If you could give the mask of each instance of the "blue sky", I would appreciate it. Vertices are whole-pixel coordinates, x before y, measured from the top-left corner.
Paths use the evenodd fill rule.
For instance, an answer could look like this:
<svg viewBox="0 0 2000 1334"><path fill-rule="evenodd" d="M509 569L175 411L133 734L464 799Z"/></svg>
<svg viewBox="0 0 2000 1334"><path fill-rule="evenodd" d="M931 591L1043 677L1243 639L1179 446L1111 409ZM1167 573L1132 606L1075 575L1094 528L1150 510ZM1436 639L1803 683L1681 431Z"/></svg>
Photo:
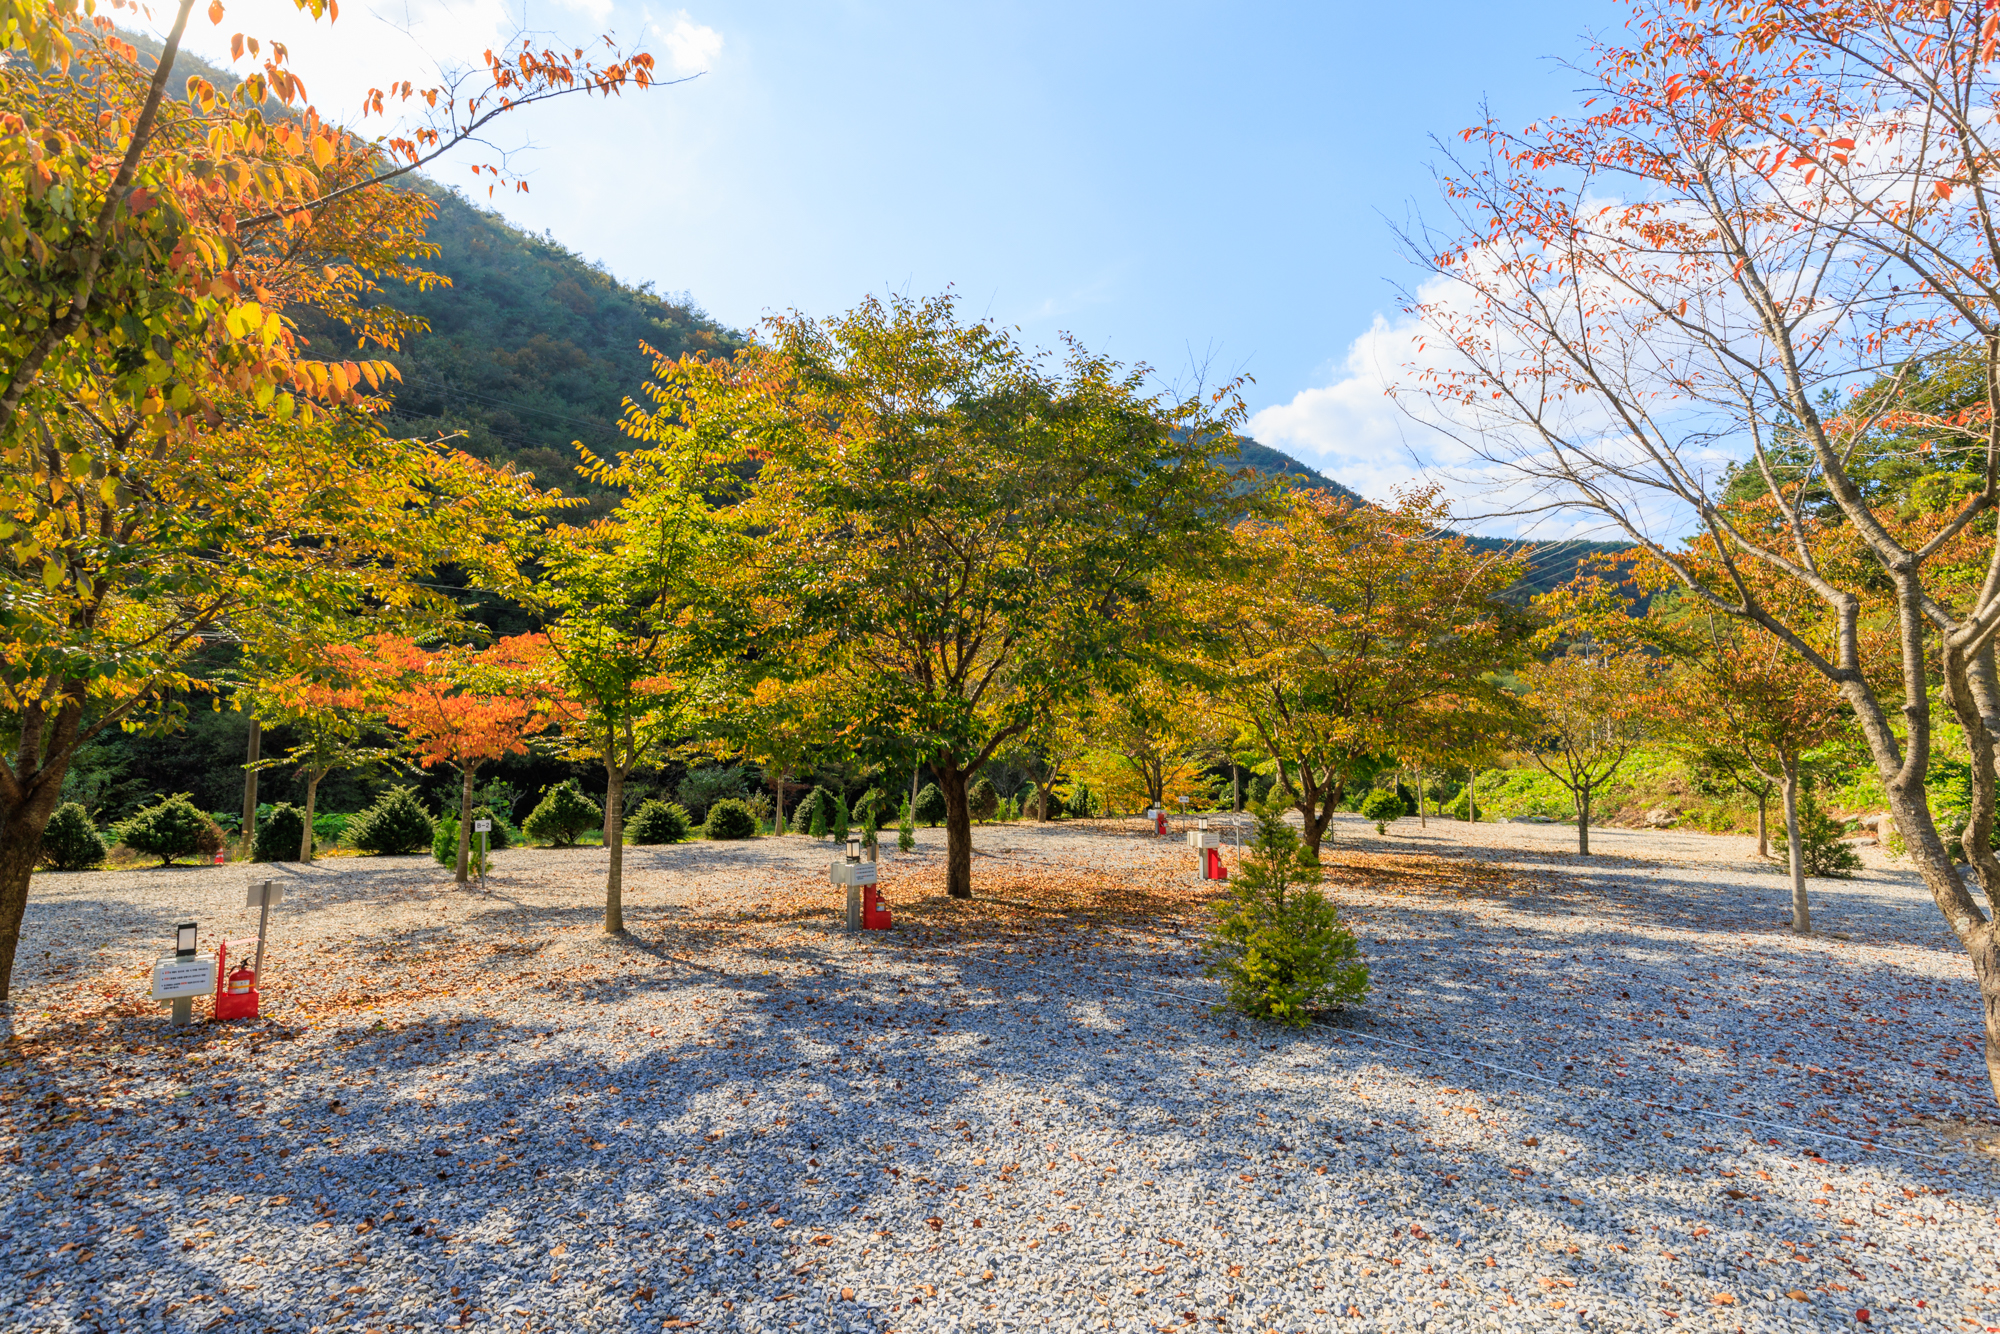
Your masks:
<svg viewBox="0 0 2000 1334"><path fill-rule="evenodd" d="M746 327L771 310L833 313L870 291L957 289L968 309L1020 327L1029 342L1052 346L1063 331L1124 360L1150 362L1170 384L1249 373L1255 433L1378 498L1419 471L1402 453L1411 430L1381 397L1376 370L1402 355L1393 284L1407 279L1390 224L1434 197L1429 139L1472 123L1485 99L1510 124L1574 106L1576 79L1550 58L1574 54L1586 29L1619 25L1624 11L1608 4L1191 4L700 3L666 9L603 0L349 0L337 24L313 37L286 0L238 0L218 29L197 18L191 46L217 56L234 30L287 38L315 100L328 113L356 106L362 87L477 54L522 25L570 40L609 30L648 46L666 71L699 78L611 103L577 100L524 114L499 139L532 187L497 204L516 223L554 236L624 279L688 293L719 318ZM440 180L470 186L472 154L439 166Z"/></svg>

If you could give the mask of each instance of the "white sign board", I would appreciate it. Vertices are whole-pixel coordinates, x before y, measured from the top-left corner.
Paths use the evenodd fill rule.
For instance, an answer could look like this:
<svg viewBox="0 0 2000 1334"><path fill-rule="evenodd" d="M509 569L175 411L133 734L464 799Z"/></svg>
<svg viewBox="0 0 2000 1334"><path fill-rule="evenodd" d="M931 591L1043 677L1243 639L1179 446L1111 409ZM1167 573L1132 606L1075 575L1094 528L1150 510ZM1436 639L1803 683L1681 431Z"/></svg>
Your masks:
<svg viewBox="0 0 2000 1334"><path fill-rule="evenodd" d="M866 861L849 863L844 860L831 863L830 876L833 884L848 886L870 885L878 883L878 864Z"/></svg>
<svg viewBox="0 0 2000 1334"><path fill-rule="evenodd" d="M1189 846L1199 849L1221 846L1221 839L1218 831L1188 831L1187 838Z"/></svg>
<svg viewBox="0 0 2000 1334"><path fill-rule="evenodd" d="M490 819L479 819L474 821L473 826L473 832L482 833L491 833L493 826L493 821Z"/></svg>
<svg viewBox="0 0 2000 1334"><path fill-rule="evenodd" d="M154 964L151 995L154 1000L173 1000L213 994L217 962L215 955L203 955L189 959L171 958L160 959Z"/></svg>
<svg viewBox="0 0 2000 1334"><path fill-rule="evenodd" d="M282 903L284 890L283 884L275 881L269 881L250 884L247 890L246 907L255 908L266 906L277 906Z"/></svg>

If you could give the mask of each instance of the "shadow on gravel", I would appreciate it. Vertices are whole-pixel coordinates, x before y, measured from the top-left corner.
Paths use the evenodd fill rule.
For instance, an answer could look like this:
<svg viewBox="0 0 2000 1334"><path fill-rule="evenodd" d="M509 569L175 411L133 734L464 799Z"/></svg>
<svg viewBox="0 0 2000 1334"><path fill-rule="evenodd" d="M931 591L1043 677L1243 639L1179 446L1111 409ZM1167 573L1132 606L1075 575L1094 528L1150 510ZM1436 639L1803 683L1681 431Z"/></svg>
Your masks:
<svg viewBox="0 0 2000 1334"><path fill-rule="evenodd" d="M588 938L598 908L534 909L522 964L572 963L530 986L577 1006L573 1020L515 1022L506 1001L452 1020L350 1014L301 1061L256 1062L257 1045L290 1037L283 1028L209 1026L163 1038L154 1009L97 1014L19 1046L3 1075L19 1147L0 1175L14 1192L32 1192L101 1255L127 1261L124 1293L66 1279L74 1260L40 1253L0 1259L0 1274L40 1326L71 1327L142 1317L177 1330L371 1322L407 1294L423 1296L432 1323L515 1304L539 1311L586 1255L620 1276L602 1285L605 1325L673 1318L688 1304L664 1280L744 1295L744 1266L811 1266L818 1238L870 1233L881 1246L980 1245L1021 1271L1061 1272L1073 1245L1130 1227L1130 1245L1155 1248L1168 1281L1192 1288L1227 1276L1214 1232L1157 1241L1163 1229L1264 1226L1288 1236L1330 1200L1382 1223L1379 1258L1465 1259L1503 1235L1564 1241L1536 1254L1541 1273L1578 1305L1601 1306L1605 1247L1721 1226L1810 1244L1830 1226L1867 1227L1735 1171L1829 1175L1865 1161L1881 1177L1920 1183L1893 1160L1840 1145L1758 1147L1750 1136L1359 1040L1364 1032L1443 1049L1492 1043L1520 986L1560 987L1576 1014L1642 1035L1649 1054L1589 1067L1667 1095L1702 1027L1684 994L1699 981L1775 1018L1801 1002L1772 960L1620 934L1558 932L1553 906L1480 956L1369 937L1383 994L1344 1031L1293 1033L1208 1014L1191 949L1143 927L1197 921L1202 894L1105 885L1042 898L898 903L899 932L853 940L813 927L833 911L706 919L646 906L630 939ZM1213 1216L1069 1213L1036 1184L1056 1162L1131 1169L1112 1141L1171 1150L1174 1185L1230 1207ZM177 1096L117 1109L92 1066L139 1042L182 1052ZM1936 1086L1918 1072L1826 1068L1825 1109L1845 1116L1859 1076L1877 1081L1869 1097L1919 1098ZM415 964L440 927L364 933L353 949L391 972ZM1855 1020L1917 985L1887 965L1838 1003ZM734 974L702 959L722 951L768 950L801 975ZM1597 1167L1591 1187L1548 1184L1557 1152ZM1692 1284L1655 1293L1657 1304L1692 1309L1713 1296ZM1643 1139L1657 1164L1641 1178L1619 1168L1619 1155ZM495 1237L532 1237L525 1264L492 1260ZM469 925L511 926L524 910L503 900ZM1704 1187L1698 1208L1661 1188L1662 1179ZM247 1209L262 1229L248 1245L228 1221ZM1508 1051L1500 1063L1554 1073L1536 1056ZM667 1018L703 1017L677 1038ZM1595 873L1567 892L1599 893ZM1549 1036L1524 1020L1521 1041Z"/></svg>

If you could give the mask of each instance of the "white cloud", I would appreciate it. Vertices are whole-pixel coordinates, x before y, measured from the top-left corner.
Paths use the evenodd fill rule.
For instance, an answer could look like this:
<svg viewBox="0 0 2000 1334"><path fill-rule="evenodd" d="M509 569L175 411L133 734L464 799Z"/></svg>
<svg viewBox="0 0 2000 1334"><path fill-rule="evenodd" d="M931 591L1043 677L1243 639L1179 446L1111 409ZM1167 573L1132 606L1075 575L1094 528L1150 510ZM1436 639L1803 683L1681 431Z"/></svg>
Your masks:
<svg viewBox="0 0 2000 1334"><path fill-rule="evenodd" d="M664 24L653 24L653 31L665 48L667 62L674 74L685 76L706 71L721 53L724 40L722 34L712 27L695 23L686 10L679 10Z"/></svg>
<svg viewBox="0 0 2000 1334"><path fill-rule="evenodd" d="M1407 315L1391 320L1378 313L1368 330L1350 343L1340 371L1328 385L1301 390L1289 401L1253 413L1245 430L1260 443L1286 451L1374 502L1390 502L1400 488L1437 485L1463 531L1538 540L1581 538L1623 540L1628 536L1604 514L1559 502L1568 492L1534 475L1548 457L1541 447L1490 434L1494 422L1471 419L1423 390L1421 376L1455 363L1437 335L1426 336ZM1679 505L1641 489L1628 499L1627 514L1655 534L1670 534L1686 526ZM1419 290L1418 299L1428 307L1468 299L1463 289L1434 280ZM1611 437L1611 424L1595 406L1586 406L1575 426L1585 438Z"/></svg>

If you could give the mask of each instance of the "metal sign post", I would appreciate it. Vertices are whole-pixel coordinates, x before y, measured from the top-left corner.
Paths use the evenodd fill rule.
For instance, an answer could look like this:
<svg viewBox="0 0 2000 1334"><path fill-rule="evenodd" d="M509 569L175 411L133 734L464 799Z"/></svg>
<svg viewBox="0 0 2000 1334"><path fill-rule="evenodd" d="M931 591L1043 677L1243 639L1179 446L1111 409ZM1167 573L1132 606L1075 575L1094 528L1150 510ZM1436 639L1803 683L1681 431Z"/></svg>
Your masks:
<svg viewBox="0 0 2000 1334"><path fill-rule="evenodd" d="M481 890L485 890L485 872L489 841L493 823L491 819L479 819L474 821L474 831L480 835L479 875Z"/></svg>
<svg viewBox="0 0 2000 1334"><path fill-rule="evenodd" d="M256 954L252 969L261 983L270 909L283 901L283 886L279 882L267 880L249 887L245 907L259 907L260 911Z"/></svg>

